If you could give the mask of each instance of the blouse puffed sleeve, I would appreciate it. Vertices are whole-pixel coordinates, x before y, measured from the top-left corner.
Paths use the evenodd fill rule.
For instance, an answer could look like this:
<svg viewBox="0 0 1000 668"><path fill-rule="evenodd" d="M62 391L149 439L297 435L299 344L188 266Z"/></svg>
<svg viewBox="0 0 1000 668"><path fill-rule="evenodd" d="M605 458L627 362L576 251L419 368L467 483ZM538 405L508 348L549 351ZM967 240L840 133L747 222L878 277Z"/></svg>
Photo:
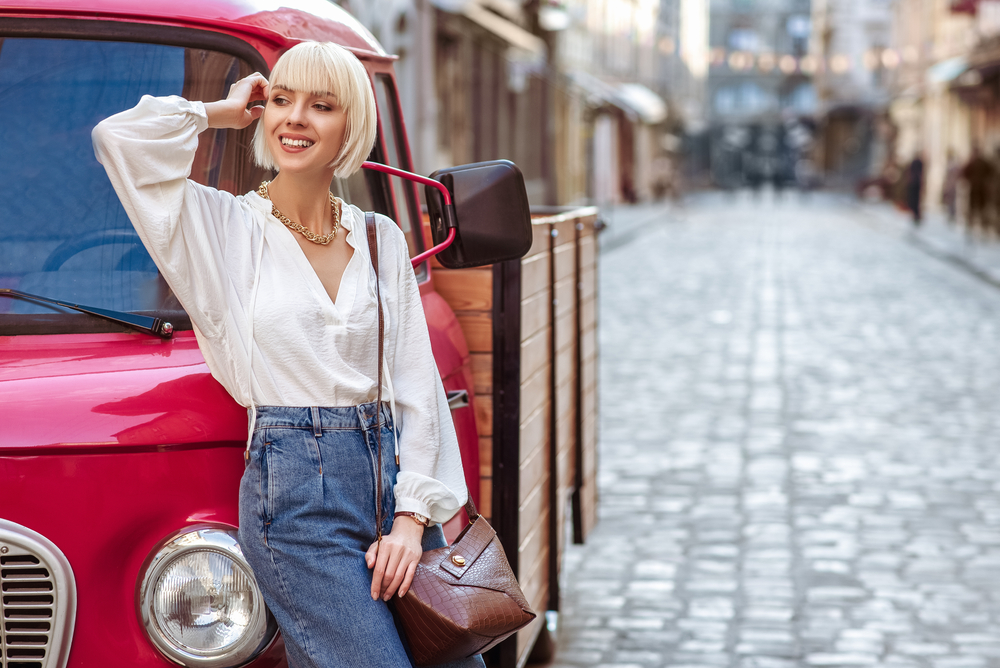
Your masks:
<svg viewBox="0 0 1000 668"><path fill-rule="evenodd" d="M236 254L245 256L249 234L235 196L188 180L198 146L198 135L209 126L204 104L177 96L163 97L144 96L137 106L105 119L96 126L92 134L96 157L103 166L124 208L136 231L164 278L201 333L211 336L217 332L225 316L229 278L226 274L227 257Z"/></svg>
<svg viewBox="0 0 1000 668"><path fill-rule="evenodd" d="M449 520L467 501L467 491L458 441L443 385L432 353L429 335L416 278L409 262L408 249L402 232L391 221L381 229L396 236L396 291L398 300L394 328L390 317L393 336L390 374L396 406L400 461L400 469L395 486L396 510L420 513L440 524Z"/></svg>

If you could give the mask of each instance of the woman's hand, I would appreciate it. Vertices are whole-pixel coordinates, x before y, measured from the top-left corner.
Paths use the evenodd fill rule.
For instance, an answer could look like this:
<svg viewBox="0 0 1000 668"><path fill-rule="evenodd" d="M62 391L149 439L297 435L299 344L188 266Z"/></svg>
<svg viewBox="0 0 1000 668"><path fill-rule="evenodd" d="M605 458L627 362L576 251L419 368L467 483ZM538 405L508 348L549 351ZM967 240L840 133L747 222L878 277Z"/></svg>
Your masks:
<svg viewBox="0 0 1000 668"><path fill-rule="evenodd" d="M205 104L209 127L241 129L246 127L254 120L260 117L263 112L263 106L253 106L248 111L247 106L250 102L261 100L268 101L268 81L261 73L255 73L232 84L227 99Z"/></svg>
<svg viewBox="0 0 1000 668"><path fill-rule="evenodd" d="M365 555L368 568L374 569L371 593L373 600L381 597L387 602L397 591L400 597L404 596L409 589L418 563L422 555L421 540L424 528L406 515L395 518L390 534L382 538L381 545L377 542L372 544Z"/></svg>

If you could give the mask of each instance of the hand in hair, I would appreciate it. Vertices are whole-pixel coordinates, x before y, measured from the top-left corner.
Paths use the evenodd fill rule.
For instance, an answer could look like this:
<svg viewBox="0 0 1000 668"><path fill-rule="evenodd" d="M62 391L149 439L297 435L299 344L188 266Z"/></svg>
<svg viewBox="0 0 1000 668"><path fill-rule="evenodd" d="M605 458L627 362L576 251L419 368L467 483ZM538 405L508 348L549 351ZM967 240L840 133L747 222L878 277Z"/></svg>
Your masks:
<svg viewBox="0 0 1000 668"><path fill-rule="evenodd" d="M262 115L264 107L260 106L247 107L251 102L268 99L268 81L261 73L255 73L238 81L232 85L226 99L205 104L209 127L241 129L246 127L254 120Z"/></svg>

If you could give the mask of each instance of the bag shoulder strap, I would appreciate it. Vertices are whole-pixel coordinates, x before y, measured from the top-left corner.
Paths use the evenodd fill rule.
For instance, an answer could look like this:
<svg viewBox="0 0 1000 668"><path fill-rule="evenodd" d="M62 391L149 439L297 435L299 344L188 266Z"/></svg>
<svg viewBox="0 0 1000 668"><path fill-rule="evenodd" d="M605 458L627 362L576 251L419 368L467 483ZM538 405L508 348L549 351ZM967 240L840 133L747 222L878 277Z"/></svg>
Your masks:
<svg viewBox="0 0 1000 668"><path fill-rule="evenodd" d="M376 280L375 288L378 312L378 324L377 415L377 468L376 515L376 536L380 542L382 535L382 503L381 499L382 485L381 409L382 399L382 380L384 353L384 316L380 293L377 229L375 216L374 212L366 212L365 216L369 253ZM467 501L464 507L467 513L470 523L476 520L480 516L472 498L471 490L467 490Z"/></svg>
<svg viewBox="0 0 1000 668"><path fill-rule="evenodd" d="M377 369L376 435L377 447L376 515L376 540L380 543L382 536L383 513L382 494L382 446L381 442L382 414L382 381L384 350L384 319L380 291L377 230L374 212L366 212L365 216L367 236L370 259L375 275L375 287L378 315L378 337L377 348L378 352Z"/></svg>

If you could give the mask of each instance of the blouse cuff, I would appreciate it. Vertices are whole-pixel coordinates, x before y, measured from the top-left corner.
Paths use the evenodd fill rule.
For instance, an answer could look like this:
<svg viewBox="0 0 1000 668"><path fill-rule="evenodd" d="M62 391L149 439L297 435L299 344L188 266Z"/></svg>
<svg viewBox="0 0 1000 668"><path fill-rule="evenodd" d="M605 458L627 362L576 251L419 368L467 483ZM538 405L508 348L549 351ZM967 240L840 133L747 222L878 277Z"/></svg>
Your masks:
<svg viewBox="0 0 1000 668"><path fill-rule="evenodd" d="M195 116L197 129L199 133L208 128L207 113L203 101L191 101L176 95L160 97L144 95L136 108L144 108L150 112L162 116L189 114Z"/></svg>
<svg viewBox="0 0 1000 668"><path fill-rule="evenodd" d="M397 477L397 482L394 488L396 500L395 505L396 512L414 512L429 517L432 523L445 523L455 515L462 506L464 502L458 495L439 481L423 475L411 472L400 472Z"/></svg>

